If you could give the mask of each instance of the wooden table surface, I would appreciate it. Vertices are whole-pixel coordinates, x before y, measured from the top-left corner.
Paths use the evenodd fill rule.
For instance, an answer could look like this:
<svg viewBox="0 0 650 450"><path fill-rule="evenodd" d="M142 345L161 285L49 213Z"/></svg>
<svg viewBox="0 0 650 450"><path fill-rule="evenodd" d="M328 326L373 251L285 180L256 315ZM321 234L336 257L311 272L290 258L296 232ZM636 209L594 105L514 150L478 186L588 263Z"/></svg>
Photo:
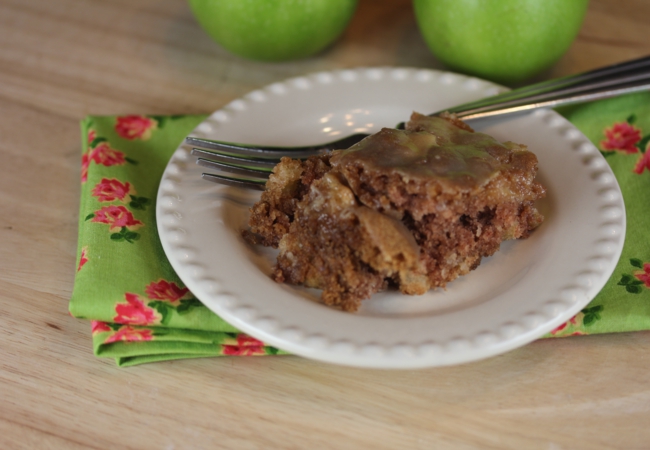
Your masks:
<svg viewBox="0 0 650 450"><path fill-rule="evenodd" d="M270 64L247 61L226 53L200 30L184 0L0 0L0 337L0 448L120 448L143 449L226 448L367 448L650 449L650 332L538 341L501 356L461 366L409 371L384 371L339 367L296 357L220 358L164 362L123 369L92 355L89 323L69 317L67 307L74 279L79 190L80 152L79 121L87 114L171 114L211 112L247 92L284 78L321 70L378 65L442 68L420 38L409 0L362 0L352 23L339 42L322 54L300 61ZM541 78L564 75L650 54L650 3L646 0L592 0L581 33L566 55Z"/></svg>

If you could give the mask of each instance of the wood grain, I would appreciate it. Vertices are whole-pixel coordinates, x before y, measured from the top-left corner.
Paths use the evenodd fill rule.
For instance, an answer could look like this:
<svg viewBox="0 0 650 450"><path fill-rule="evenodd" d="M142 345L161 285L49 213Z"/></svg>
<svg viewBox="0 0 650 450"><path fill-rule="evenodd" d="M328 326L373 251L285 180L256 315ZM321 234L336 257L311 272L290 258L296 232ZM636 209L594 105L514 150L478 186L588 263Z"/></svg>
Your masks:
<svg viewBox="0 0 650 450"><path fill-rule="evenodd" d="M69 316L66 309L74 278L79 188L79 120L87 114L147 113L151 114L207 113L255 88L299 74L345 67L394 65L431 68L444 67L428 51L417 30L409 0L363 0L349 28L337 43L319 55L296 62L267 64L243 60L224 51L200 30L183 0L57 0L0 0L0 305L0 448L125 448L129 449L222 448L297 448L612 449L645 449L650 445L650 332L539 341L501 356L461 366L412 371L363 370L329 365L290 356L259 358L226 358L165 362L125 369L92 356L89 324ZM650 15L650 3L645 0L593 0L580 34L564 58L539 78L566 75L650 53L647 19Z"/></svg>

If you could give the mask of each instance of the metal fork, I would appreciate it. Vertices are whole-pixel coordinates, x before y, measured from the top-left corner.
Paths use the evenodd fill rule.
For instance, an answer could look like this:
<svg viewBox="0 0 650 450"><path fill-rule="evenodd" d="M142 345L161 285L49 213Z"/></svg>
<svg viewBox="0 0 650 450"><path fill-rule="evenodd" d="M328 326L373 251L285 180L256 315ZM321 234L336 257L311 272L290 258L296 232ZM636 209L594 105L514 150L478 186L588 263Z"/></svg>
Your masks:
<svg viewBox="0 0 650 450"><path fill-rule="evenodd" d="M583 73L551 80L520 88L498 95L439 111L429 115L434 116L446 111L454 113L465 121L486 117L523 112L546 107L554 107L604 98L650 89L650 56L614 65ZM271 171L284 155L297 159L304 159L336 149L345 149L365 138L368 134L355 134L344 138L323 144L303 147L267 147L217 141L192 137L186 137L185 142L192 147L192 154L198 156L197 164L231 174L231 175L203 173L202 177L207 180L227 185L262 190ZM396 128L404 129L403 121Z"/></svg>

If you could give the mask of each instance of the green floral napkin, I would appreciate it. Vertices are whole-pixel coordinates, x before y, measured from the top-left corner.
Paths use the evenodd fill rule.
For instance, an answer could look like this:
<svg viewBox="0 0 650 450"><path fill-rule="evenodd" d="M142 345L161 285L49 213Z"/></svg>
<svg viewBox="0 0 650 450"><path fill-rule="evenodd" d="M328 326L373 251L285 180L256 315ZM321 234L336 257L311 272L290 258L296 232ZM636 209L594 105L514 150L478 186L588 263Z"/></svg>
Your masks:
<svg viewBox="0 0 650 450"><path fill-rule="evenodd" d="M182 283L166 259L157 234L154 204L160 178L171 155L185 136L203 120L205 116L130 116L117 117L88 117L81 123L83 142L77 270L70 306L72 316L91 320L94 352L97 356L114 358L120 366L171 359L225 355L256 355L275 354L279 351L239 332L201 304Z"/></svg>
<svg viewBox="0 0 650 450"><path fill-rule="evenodd" d="M650 200L650 154L648 150L650 141L650 92L643 92L565 108L558 110L590 139L602 152L616 176L622 191L626 208L626 238L622 254L614 272L602 290L589 305L569 321L554 330L549 336L563 336L645 330L650 329Z"/></svg>
<svg viewBox="0 0 650 450"><path fill-rule="evenodd" d="M97 356L114 358L120 366L172 359L228 355L264 355L281 353L276 349L241 333L203 306L182 283L166 259L157 235L154 204L160 178L168 160L181 141L206 116L129 116L89 117L82 121L83 144L77 270L70 306L72 316L91 320L94 352ZM622 188L627 210L627 235L622 257L613 275L601 292L589 305L569 321L551 332L548 337L628 331L650 329L650 152L646 152L650 139L650 93L641 93L568 108L560 111L600 148L613 169Z"/></svg>

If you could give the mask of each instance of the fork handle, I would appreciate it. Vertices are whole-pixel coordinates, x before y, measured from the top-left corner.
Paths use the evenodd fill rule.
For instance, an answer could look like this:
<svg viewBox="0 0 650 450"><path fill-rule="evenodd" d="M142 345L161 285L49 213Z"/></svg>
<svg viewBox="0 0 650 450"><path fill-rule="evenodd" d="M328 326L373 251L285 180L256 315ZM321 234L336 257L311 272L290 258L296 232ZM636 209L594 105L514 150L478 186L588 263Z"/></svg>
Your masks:
<svg viewBox="0 0 650 450"><path fill-rule="evenodd" d="M615 83L587 84L547 93L493 104L471 109L453 108L457 111L457 116L465 120L474 119L496 115L520 112L543 107L552 108L565 105L595 100L650 89L650 71L641 78L623 77Z"/></svg>
<svg viewBox="0 0 650 450"><path fill-rule="evenodd" d="M569 94L571 88L577 91L589 89L593 87L618 84L621 76L630 76L640 80L650 72L650 55L642 58L613 65L578 74L550 80L512 90L499 95L463 104L448 110L450 112L462 113L471 110L498 105L504 102L528 99L534 96L547 94L551 96L555 93L559 94L563 92Z"/></svg>
<svg viewBox="0 0 650 450"><path fill-rule="evenodd" d="M650 90L650 56L639 59L575 75L547 81L506 92L502 94L438 111L429 115L435 116L445 112L455 113L458 117L466 120L525 111L538 108L547 107L551 108L559 106L605 98L622 94L646 90ZM397 129L404 129L405 122L397 124Z"/></svg>

